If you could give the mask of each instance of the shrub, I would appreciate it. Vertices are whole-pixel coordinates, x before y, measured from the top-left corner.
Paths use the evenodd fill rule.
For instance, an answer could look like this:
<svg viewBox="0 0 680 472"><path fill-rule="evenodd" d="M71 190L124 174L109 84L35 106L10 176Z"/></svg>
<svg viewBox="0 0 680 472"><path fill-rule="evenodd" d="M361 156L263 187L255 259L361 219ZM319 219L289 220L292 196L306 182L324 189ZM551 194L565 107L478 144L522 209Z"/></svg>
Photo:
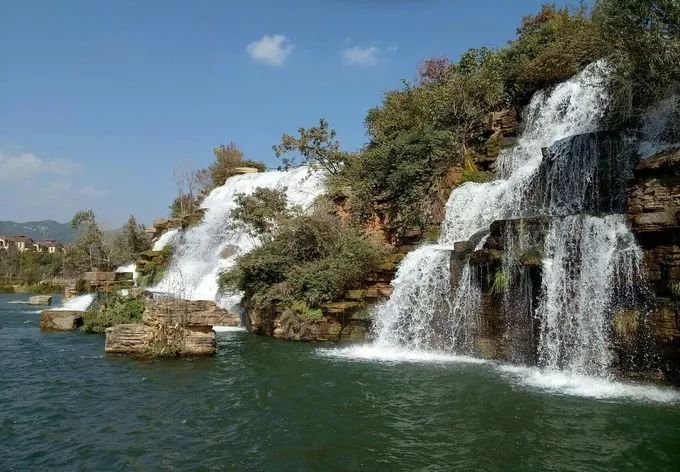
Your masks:
<svg viewBox="0 0 680 472"><path fill-rule="evenodd" d="M234 169L240 167L254 167L261 171L266 170L266 166L262 163L258 161L249 160L245 159L243 152L233 142L227 145L222 145L214 149L215 161L208 169L215 187L222 186L229 177L235 175Z"/></svg>
<svg viewBox="0 0 680 472"><path fill-rule="evenodd" d="M133 323L141 322L144 309L144 304L143 300L123 297L116 295L108 295L99 304L99 306L86 311L83 315L83 320L82 331L89 333L103 333L109 327L120 324Z"/></svg>
<svg viewBox="0 0 680 472"><path fill-rule="evenodd" d="M256 308L265 311L275 308L298 307L308 306L311 311L318 308L320 304L341 295L354 284L364 279L368 274L383 258L385 250L361 235L358 231L342 225L338 218L330 214L326 208L318 207L312 213L295 216L289 220L280 222L272 236L259 247L240 257L234 267L220 276L219 282L223 290L236 290L245 292L245 298Z"/></svg>
<svg viewBox="0 0 680 472"><path fill-rule="evenodd" d="M271 234L275 226L277 220L287 216L287 201L285 192L286 188L278 189L274 189L263 187L259 187L250 195L241 194L236 196L236 208L231 212L231 217L246 229L254 236L265 236Z"/></svg>

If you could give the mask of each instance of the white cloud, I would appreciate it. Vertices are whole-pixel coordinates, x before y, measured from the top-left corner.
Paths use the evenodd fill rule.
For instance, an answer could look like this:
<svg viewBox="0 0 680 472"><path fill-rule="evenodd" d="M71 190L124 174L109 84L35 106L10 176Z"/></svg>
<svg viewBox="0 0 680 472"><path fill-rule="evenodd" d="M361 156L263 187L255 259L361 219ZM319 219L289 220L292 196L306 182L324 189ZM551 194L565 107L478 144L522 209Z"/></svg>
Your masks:
<svg viewBox="0 0 680 472"><path fill-rule="evenodd" d="M354 46L343 50L342 51L342 56L345 62L350 65L367 66L375 66L378 62L378 57L381 51L378 47L372 46L364 48L358 46Z"/></svg>
<svg viewBox="0 0 680 472"><path fill-rule="evenodd" d="M279 66L283 65L288 57L294 49L294 45L283 35L265 35L259 40L251 43L247 45L246 50L253 60L267 64Z"/></svg>
<svg viewBox="0 0 680 472"><path fill-rule="evenodd" d="M68 176L80 170L80 166L75 162L65 159L46 160L38 157L31 153L25 152L11 155L0 152L0 181L11 181L13 182L35 178L36 176L45 174L63 176Z"/></svg>

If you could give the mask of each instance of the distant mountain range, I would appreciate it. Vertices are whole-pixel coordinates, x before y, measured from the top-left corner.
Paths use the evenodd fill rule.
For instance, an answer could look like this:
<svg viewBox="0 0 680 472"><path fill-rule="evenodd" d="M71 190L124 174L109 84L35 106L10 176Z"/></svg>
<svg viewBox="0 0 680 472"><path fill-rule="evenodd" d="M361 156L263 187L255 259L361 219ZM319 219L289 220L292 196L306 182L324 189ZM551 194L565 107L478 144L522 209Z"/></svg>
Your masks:
<svg viewBox="0 0 680 472"><path fill-rule="evenodd" d="M21 235L25 235L31 238L40 240L45 239L51 239L56 240L65 244L69 244L73 242L75 236L75 232L68 223L61 223L51 220L44 220L42 221L19 222L9 221L0 221L0 235L12 236Z"/></svg>

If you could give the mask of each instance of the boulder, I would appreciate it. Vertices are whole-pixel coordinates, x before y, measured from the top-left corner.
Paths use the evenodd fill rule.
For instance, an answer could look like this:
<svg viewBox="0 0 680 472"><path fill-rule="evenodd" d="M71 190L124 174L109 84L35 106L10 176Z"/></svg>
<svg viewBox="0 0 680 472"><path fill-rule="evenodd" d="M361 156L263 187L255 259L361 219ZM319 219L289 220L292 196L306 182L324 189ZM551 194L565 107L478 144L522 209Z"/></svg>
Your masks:
<svg viewBox="0 0 680 472"><path fill-rule="evenodd" d="M243 174L258 173L259 171L260 170L254 167L237 167L231 170L235 174Z"/></svg>
<svg viewBox="0 0 680 472"><path fill-rule="evenodd" d="M40 325L41 329L49 330L68 331L72 331L82 324L82 311L52 310L46 310L41 313L41 320Z"/></svg>
<svg viewBox="0 0 680 472"><path fill-rule="evenodd" d="M215 333L211 328L197 327L188 328L174 327L166 327L156 328L142 324L124 324L111 327L106 329L105 352L141 356L170 356L213 355L216 349Z"/></svg>
<svg viewBox="0 0 680 472"><path fill-rule="evenodd" d="M28 302L29 305L51 305L52 300L52 296L50 295L36 295L29 297Z"/></svg>

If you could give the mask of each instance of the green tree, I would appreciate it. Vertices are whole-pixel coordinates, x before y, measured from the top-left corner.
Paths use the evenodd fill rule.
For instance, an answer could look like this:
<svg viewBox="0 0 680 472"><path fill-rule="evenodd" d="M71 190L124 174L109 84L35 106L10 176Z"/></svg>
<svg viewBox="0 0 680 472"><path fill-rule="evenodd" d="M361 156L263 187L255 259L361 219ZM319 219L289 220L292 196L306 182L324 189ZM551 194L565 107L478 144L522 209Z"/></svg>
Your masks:
<svg viewBox="0 0 680 472"><path fill-rule="evenodd" d="M239 194L236 198L236 208L231 212L231 217L247 230L252 236L265 237L270 237L278 222L283 218L289 218L291 211L287 206L286 189L275 189L263 187L257 187L251 195Z"/></svg>
<svg viewBox="0 0 680 472"><path fill-rule="evenodd" d="M65 264L68 270L73 273L81 273L95 267L110 268L110 257L106 250L103 241L103 235L96 221L94 212L91 210L81 210L74 215L70 223L73 228L77 231L77 236L74 243L67 253Z"/></svg>
<svg viewBox="0 0 680 472"><path fill-rule="evenodd" d="M336 139L336 132L329 128L328 122L324 118L320 118L318 126L308 128L298 128L298 138L287 134L282 135L280 144L272 146L277 157L281 158L285 168L298 164L307 165L314 169L323 169L331 175L336 175L341 171L352 154L340 150L340 142Z"/></svg>
<svg viewBox="0 0 680 472"><path fill-rule="evenodd" d="M112 265L119 265L133 261L143 252L150 249L150 242L144 231L144 226L138 224L134 216L130 215L129 219L123 227L115 233L108 244L105 244L106 250L110 255Z"/></svg>

